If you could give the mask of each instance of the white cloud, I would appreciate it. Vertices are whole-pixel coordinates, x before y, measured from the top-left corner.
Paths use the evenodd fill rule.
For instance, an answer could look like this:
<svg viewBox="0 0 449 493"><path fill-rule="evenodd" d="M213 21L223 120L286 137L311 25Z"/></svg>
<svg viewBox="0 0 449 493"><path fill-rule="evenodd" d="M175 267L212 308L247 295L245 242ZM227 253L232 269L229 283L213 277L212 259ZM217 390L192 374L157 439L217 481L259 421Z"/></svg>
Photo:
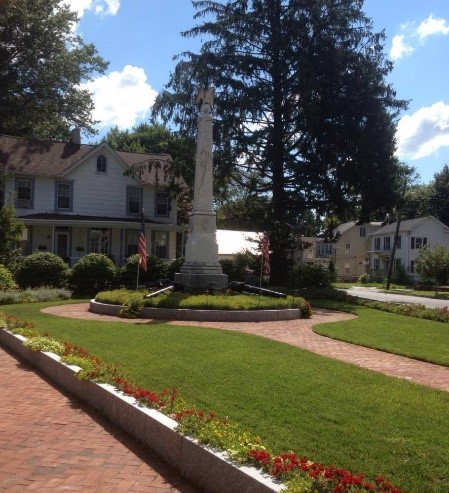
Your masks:
<svg viewBox="0 0 449 493"><path fill-rule="evenodd" d="M92 11L98 15L116 15L120 7L120 0L61 0L60 4L65 4L69 6L71 10L76 11L81 19L87 11Z"/></svg>
<svg viewBox="0 0 449 493"><path fill-rule="evenodd" d="M121 72L115 71L86 83L82 85L82 88L87 90L93 94L92 98L94 103L95 108L93 112L93 119L99 121L97 127L102 128L116 125L121 129L126 129L131 127L136 124L137 120L144 118L154 103L157 93L147 82L147 77L143 68L127 65Z"/></svg>
<svg viewBox="0 0 449 493"><path fill-rule="evenodd" d="M413 52L419 44L423 44L428 37L438 35L449 35L449 25L446 19L442 18L435 18L431 13L428 18L423 21L417 26L417 22L408 23L401 25L401 34L398 34L393 37L390 52L390 56L393 60L397 60Z"/></svg>
<svg viewBox="0 0 449 493"><path fill-rule="evenodd" d="M423 40L429 36L441 34L442 35L449 35L449 26L445 18L434 18L431 13L428 18L420 24L417 29L417 33L421 40Z"/></svg>
<svg viewBox="0 0 449 493"><path fill-rule="evenodd" d="M449 147L449 104L439 101L431 106L421 108L411 115L406 115L399 121L396 134L398 147L398 157L404 159L416 160L430 155L437 151L443 147Z"/></svg>
<svg viewBox="0 0 449 493"><path fill-rule="evenodd" d="M408 54L412 53L415 49L411 46L406 44L404 40L405 40L405 35L397 35L393 37L392 44L390 51L390 56L393 60L397 60Z"/></svg>

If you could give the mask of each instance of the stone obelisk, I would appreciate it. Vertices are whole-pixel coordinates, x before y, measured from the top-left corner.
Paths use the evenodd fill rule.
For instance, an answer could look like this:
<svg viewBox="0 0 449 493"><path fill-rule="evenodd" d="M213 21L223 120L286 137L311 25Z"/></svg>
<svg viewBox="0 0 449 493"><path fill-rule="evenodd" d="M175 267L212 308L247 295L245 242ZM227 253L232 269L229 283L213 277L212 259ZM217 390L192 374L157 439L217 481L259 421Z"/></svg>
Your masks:
<svg viewBox="0 0 449 493"><path fill-rule="evenodd" d="M185 249L185 261L179 273L175 274L175 281L181 283L192 290L223 289L227 287L227 276L222 273L221 265L218 261L218 246L216 238L216 216L213 210L213 120L211 113L213 104L214 92L213 88L199 90L198 100L201 104L198 120L197 147L196 155L193 210L190 215L189 228Z"/></svg>

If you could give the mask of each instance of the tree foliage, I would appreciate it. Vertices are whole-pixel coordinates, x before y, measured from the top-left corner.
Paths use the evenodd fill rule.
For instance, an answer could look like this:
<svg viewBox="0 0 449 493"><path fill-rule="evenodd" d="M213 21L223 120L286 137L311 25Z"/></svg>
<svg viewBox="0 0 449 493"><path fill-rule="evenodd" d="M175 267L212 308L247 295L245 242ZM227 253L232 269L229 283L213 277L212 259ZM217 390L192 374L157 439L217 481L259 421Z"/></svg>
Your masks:
<svg viewBox="0 0 449 493"><path fill-rule="evenodd" d="M434 216L446 225L449 226L449 167L446 163L441 171L435 174L433 182L431 183L432 191L430 199L430 207L431 215Z"/></svg>
<svg viewBox="0 0 449 493"><path fill-rule="evenodd" d="M24 226L23 222L16 217L15 210L12 206L6 205L0 208L0 264L4 264L6 267L13 268L15 263L20 254L19 244L22 238L22 233Z"/></svg>
<svg viewBox="0 0 449 493"><path fill-rule="evenodd" d="M434 178L429 184L415 184L410 187L405 194L403 212L403 216L408 219L419 217L432 215L433 216L448 226L449 226L449 167L446 163L441 171L434 174Z"/></svg>
<svg viewBox="0 0 449 493"><path fill-rule="evenodd" d="M80 36L73 31L73 27L77 20L77 14L57 0L1 0L0 8L0 133L43 139L67 139L70 126L76 126L91 134L95 134L91 113L93 106L90 93L80 88L79 84L90 79L95 72L103 73L107 66L106 62L100 57L92 44L85 44Z"/></svg>
<svg viewBox="0 0 449 493"><path fill-rule="evenodd" d="M421 251L417 261L416 268L418 274L426 280L436 280L438 285L443 285L447 283L449 275L449 249L443 245L437 245L433 247L425 246Z"/></svg>
<svg viewBox="0 0 449 493"><path fill-rule="evenodd" d="M171 131L162 124L149 124L143 123L131 129L122 131L116 127L111 129L105 137L106 142L114 149L123 151L152 153L156 154L161 153L169 154L172 158L173 172L176 176L182 176L188 185L193 188L195 155L196 144L193 138L185 137Z"/></svg>
<svg viewBox="0 0 449 493"><path fill-rule="evenodd" d="M197 111L196 95L199 87L210 85L216 88L215 162L217 175L223 183L230 179L256 193L268 194L270 205L266 210L266 219L270 224L273 252L273 273L285 271L285 252L289 246L286 222L295 225L307 209L343 216L349 210L357 211L363 219L379 208L391 208L395 200L395 188L398 177L398 163L395 157L395 118L407 103L396 98L395 90L384 80L393 67L383 54L384 33L374 33L371 22L362 11L362 0L319 0L307 2L303 0L195 0L193 4L202 23L182 34L206 39L199 53L186 52L182 54L164 92L159 95L154 108L155 115L172 122L186 135L194 135L196 123L194 116Z"/></svg>

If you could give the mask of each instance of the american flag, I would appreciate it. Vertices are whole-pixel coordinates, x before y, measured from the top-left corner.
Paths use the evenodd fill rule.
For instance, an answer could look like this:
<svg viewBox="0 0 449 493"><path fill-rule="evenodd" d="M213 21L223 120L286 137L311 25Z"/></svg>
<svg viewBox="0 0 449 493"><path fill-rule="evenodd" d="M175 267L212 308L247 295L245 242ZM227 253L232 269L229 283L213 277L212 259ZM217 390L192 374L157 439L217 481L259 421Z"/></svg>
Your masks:
<svg viewBox="0 0 449 493"><path fill-rule="evenodd" d="M262 256L263 274L265 275L269 275L271 271L270 262L270 247L269 240L267 232L263 232L262 245Z"/></svg>
<svg viewBox="0 0 449 493"><path fill-rule="evenodd" d="M141 228L139 236L138 246L139 262L140 267L145 271L147 271L147 259L146 242L145 227L145 223L144 218L142 212L141 227Z"/></svg>

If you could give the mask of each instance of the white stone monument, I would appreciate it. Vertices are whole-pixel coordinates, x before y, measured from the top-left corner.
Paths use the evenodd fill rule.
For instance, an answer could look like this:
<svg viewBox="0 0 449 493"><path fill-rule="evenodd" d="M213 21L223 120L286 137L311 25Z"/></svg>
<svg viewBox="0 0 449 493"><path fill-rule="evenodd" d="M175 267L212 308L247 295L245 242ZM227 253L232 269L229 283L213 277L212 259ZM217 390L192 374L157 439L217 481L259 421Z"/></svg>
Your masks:
<svg viewBox="0 0 449 493"><path fill-rule="evenodd" d="M179 273L175 274L175 281L183 284L188 288L195 290L218 289L223 289L227 287L228 281L227 276L222 273L221 265L218 261L218 246L216 238L216 216L213 210L213 118L211 114L214 95L214 88L201 89L198 95L198 100L201 104L198 120L197 149L196 155L193 210L190 215L189 232L187 238L185 250L185 261Z"/></svg>

